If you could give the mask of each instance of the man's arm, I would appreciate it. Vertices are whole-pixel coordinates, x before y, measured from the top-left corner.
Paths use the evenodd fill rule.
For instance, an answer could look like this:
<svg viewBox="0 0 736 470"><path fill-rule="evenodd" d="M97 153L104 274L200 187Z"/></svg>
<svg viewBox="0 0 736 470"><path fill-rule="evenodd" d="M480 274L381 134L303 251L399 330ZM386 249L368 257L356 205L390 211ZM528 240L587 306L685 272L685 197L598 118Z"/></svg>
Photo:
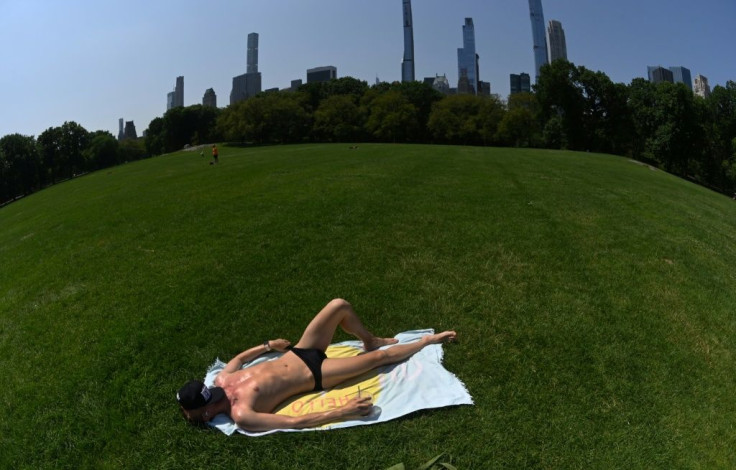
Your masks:
<svg viewBox="0 0 736 470"><path fill-rule="evenodd" d="M244 363L248 362L265 353L274 350L281 352L285 351L290 344L289 340L281 339L271 340L242 352L229 361L220 373L232 373L238 371Z"/></svg>
<svg viewBox="0 0 736 470"><path fill-rule="evenodd" d="M300 416L289 416L266 413L260 413L250 410L240 409L232 412L231 416L238 426L242 429L253 432L260 432L278 429L298 429L318 426L332 422L345 420L351 418L356 418L370 414L372 406L370 397L352 398L346 405L328 411L311 413Z"/></svg>

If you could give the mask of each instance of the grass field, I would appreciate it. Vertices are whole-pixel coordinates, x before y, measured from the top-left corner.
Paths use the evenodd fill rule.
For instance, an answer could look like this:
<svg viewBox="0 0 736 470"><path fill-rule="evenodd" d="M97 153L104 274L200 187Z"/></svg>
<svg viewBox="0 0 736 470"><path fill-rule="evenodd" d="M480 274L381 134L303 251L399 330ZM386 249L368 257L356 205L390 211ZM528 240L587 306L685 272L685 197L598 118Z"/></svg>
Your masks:
<svg viewBox="0 0 736 470"><path fill-rule="evenodd" d="M625 158L558 151L393 145L307 145L251 149L223 148L218 166L210 166L197 152L168 155L91 174L48 189L0 209L0 468L106 468L383 469L402 461L411 469L444 451L459 469L512 468L736 468L736 202ZM476 405L421 412L391 423L329 432L283 433L254 439L189 427L178 413L173 394L188 378L201 377L215 357L227 358L270 337L297 339L308 319L333 297L347 298L370 327L382 335L415 328L457 329L460 343L445 346L445 366L466 383Z"/></svg>

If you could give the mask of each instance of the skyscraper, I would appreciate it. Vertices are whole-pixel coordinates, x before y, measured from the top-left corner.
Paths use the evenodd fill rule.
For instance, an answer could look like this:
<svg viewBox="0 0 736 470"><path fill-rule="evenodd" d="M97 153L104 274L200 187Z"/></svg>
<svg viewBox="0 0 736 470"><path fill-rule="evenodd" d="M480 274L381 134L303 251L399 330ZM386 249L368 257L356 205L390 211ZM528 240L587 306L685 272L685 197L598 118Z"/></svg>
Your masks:
<svg viewBox="0 0 736 470"><path fill-rule="evenodd" d="M124 136L124 120L125 119L121 118L119 120L119 127L118 140L123 140Z"/></svg>
<svg viewBox="0 0 736 470"><path fill-rule="evenodd" d="M127 139L137 139L137 134L135 126L134 121L126 121L125 125L124 138Z"/></svg>
<svg viewBox="0 0 736 470"><path fill-rule="evenodd" d="M414 51L413 36L413 26L411 6L411 0L403 0L404 41L404 55L402 63L402 82L415 81Z"/></svg>
<svg viewBox="0 0 736 470"><path fill-rule="evenodd" d="M437 73L433 81L432 86L434 89L444 94L449 94L450 88L449 82L444 74L440 77Z"/></svg>
<svg viewBox="0 0 736 470"><path fill-rule="evenodd" d="M478 57L476 53L473 18L465 18L465 23L463 26L463 47L457 49L458 59L458 93L464 93L477 94L479 77L478 74Z"/></svg>
<svg viewBox="0 0 736 470"><path fill-rule="evenodd" d="M235 104L248 98L247 91L247 74L243 74L232 78L232 88L230 96L230 105Z"/></svg>
<svg viewBox="0 0 736 470"><path fill-rule="evenodd" d="M323 67L318 67L307 70L307 83L324 82L337 78L337 71L336 67L332 66L325 66Z"/></svg>
<svg viewBox="0 0 736 470"><path fill-rule="evenodd" d="M674 83L684 83L689 90L693 91L691 74L690 70L686 68L681 66L671 67L669 69L673 75L673 79Z"/></svg>
<svg viewBox="0 0 736 470"><path fill-rule="evenodd" d="M558 59L562 59L567 60L566 42L564 29L559 21L554 20L550 20L547 29L547 36L548 58L550 63Z"/></svg>
<svg viewBox="0 0 736 470"><path fill-rule="evenodd" d="M541 0L529 0L529 5L531 22L533 39L533 48L535 64L535 84L538 79L541 67L549 62L547 54L547 48L545 34L545 26Z"/></svg>
<svg viewBox="0 0 736 470"><path fill-rule="evenodd" d="M205 91L202 102L203 106L215 107L216 109L217 105L217 100L216 95L213 89L214 88L210 88Z"/></svg>
<svg viewBox="0 0 736 470"><path fill-rule="evenodd" d="M167 94L167 110L171 109L175 107L184 107L184 76L180 76L176 78L176 83L174 91Z"/></svg>
<svg viewBox="0 0 736 470"><path fill-rule="evenodd" d="M703 98L708 98L711 92L707 77L697 74L694 80L694 93L699 96Z"/></svg>
<svg viewBox="0 0 736 470"><path fill-rule="evenodd" d="M649 81L653 83L667 82L674 83L673 74L670 70L660 66L648 66L648 71Z"/></svg>
<svg viewBox="0 0 736 470"><path fill-rule="evenodd" d="M258 49L259 37L258 33L249 33L247 39L247 73L258 73Z"/></svg>
<svg viewBox="0 0 736 470"><path fill-rule="evenodd" d="M259 38L258 33L250 33L247 38L247 64L246 73L233 78L233 85L230 97L230 103L231 105L256 95L262 91L262 85L261 74L258 70L258 50Z"/></svg>
<svg viewBox="0 0 736 470"><path fill-rule="evenodd" d="M510 94L512 95L518 93L531 91L530 80L529 74L525 73L521 73L519 74L510 74Z"/></svg>

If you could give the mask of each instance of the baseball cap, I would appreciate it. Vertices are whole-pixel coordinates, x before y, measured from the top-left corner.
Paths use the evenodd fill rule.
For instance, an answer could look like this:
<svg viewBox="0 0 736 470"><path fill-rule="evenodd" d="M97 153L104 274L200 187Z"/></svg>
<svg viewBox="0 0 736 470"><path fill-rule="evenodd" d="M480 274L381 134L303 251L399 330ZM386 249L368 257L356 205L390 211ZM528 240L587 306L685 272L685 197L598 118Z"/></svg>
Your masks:
<svg viewBox="0 0 736 470"><path fill-rule="evenodd" d="M225 397L225 391L220 387L215 387L209 388L201 382L196 380L191 380L178 390L177 396L177 400L182 407L187 410L191 410L203 407L209 404L218 402Z"/></svg>

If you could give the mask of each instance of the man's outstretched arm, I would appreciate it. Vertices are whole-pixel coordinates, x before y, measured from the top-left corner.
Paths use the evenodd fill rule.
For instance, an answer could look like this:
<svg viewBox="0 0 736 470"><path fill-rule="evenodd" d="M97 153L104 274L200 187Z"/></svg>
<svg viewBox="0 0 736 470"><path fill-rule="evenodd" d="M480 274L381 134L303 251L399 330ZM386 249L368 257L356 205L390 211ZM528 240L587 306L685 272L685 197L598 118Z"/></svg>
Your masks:
<svg viewBox="0 0 736 470"><path fill-rule="evenodd" d="M253 432L262 432L277 429L297 429L313 427L333 422L369 415L372 408L371 397L361 397L351 399L346 405L324 412L311 413L300 416L289 416L266 413L260 413L248 410L239 410L232 412L231 416L238 426L242 429Z"/></svg>
<svg viewBox="0 0 736 470"><path fill-rule="evenodd" d="M283 352L290 344L289 340L281 339L267 341L263 344L256 346L242 352L229 361L220 373L232 373L237 371L241 368L243 364L252 360L263 354L272 350Z"/></svg>

